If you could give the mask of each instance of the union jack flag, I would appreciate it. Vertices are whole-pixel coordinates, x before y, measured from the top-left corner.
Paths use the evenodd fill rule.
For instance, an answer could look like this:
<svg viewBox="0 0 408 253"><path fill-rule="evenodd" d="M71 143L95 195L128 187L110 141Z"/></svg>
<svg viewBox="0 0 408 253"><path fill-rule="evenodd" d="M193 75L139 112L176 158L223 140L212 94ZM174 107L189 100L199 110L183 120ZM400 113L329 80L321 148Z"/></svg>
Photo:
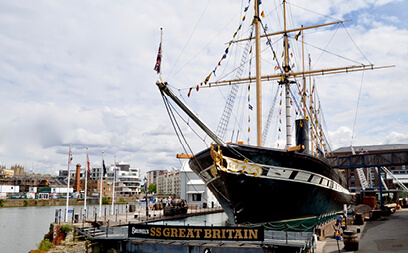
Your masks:
<svg viewBox="0 0 408 253"><path fill-rule="evenodd" d="M71 165L71 161L73 160L72 150L71 149L71 144L70 146L69 153L68 164Z"/></svg>
<svg viewBox="0 0 408 253"><path fill-rule="evenodd" d="M162 54L161 49L161 42L159 45L158 53L155 66L154 69L157 73L158 74L160 73L161 61Z"/></svg>

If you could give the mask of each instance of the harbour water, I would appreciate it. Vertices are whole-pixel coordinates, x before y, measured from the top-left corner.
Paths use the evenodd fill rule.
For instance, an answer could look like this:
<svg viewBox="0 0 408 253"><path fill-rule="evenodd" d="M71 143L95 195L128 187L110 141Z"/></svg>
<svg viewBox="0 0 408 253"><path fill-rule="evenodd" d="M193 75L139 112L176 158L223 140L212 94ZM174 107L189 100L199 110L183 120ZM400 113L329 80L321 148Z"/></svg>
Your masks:
<svg viewBox="0 0 408 253"><path fill-rule="evenodd" d="M1 244L0 251L1 253L16 252L28 252L32 249L37 249L36 244L40 242L49 229L50 223L54 221L55 209L58 208L54 206L52 207L27 207L5 208L0 208L0 238Z"/></svg>
<svg viewBox="0 0 408 253"><path fill-rule="evenodd" d="M61 210L62 222L63 220L66 206L45 206L43 207L26 207L4 208L0 208L0 253L19 252L26 253L33 249L37 249L36 245L43 239L45 234L49 231L50 223L55 222L55 213L57 209ZM188 217L184 219L161 221L155 223L162 225L180 225L203 226L226 226L227 216L224 212L197 216ZM88 217L94 217L94 213L99 211L99 205L91 205L87 207L88 211ZM83 215L83 206L70 206L69 209L73 209L76 214ZM126 212L126 205L115 205L115 212L122 213ZM111 206L105 205L102 208L102 214L111 214ZM139 203L135 205L136 211L145 209L144 203ZM71 213L67 219L71 221Z"/></svg>
<svg viewBox="0 0 408 253"><path fill-rule="evenodd" d="M0 253L21 252L25 253L37 248L36 244L43 240L45 234L49 231L50 223L55 222L55 213L56 209L60 209L64 214L66 206L45 206L43 207L26 207L4 208L0 208ZM87 208L89 211L88 217L94 217L94 212L99 210L99 206L92 205ZM75 209L75 213L79 214L83 212L83 207L79 206L70 206L69 209ZM126 212L126 205L117 205L118 212ZM102 213L110 213L111 206L102 206ZM144 206L137 204L135 208L143 208ZM71 220L71 215L67 218Z"/></svg>

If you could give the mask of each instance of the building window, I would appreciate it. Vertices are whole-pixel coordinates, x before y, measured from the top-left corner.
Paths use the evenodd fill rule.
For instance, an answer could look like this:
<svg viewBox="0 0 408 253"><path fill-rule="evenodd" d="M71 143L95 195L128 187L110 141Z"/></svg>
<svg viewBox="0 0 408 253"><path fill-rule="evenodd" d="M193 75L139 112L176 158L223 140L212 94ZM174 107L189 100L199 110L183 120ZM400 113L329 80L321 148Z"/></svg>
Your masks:
<svg viewBox="0 0 408 253"><path fill-rule="evenodd" d="M192 194L192 200L195 201L201 201L201 194Z"/></svg>
<svg viewBox="0 0 408 253"><path fill-rule="evenodd" d="M350 178L351 181L354 181L355 180L355 176L353 175L351 175Z"/></svg>

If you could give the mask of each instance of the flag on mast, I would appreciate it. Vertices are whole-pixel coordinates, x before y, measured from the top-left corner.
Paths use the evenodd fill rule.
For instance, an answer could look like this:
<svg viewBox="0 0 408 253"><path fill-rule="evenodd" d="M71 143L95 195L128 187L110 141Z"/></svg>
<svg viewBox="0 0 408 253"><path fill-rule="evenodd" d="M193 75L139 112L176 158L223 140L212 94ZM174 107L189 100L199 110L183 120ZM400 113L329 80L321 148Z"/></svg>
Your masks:
<svg viewBox="0 0 408 253"><path fill-rule="evenodd" d="M156 59L156 63L154 69L157 73L158 75L159 73L161 78L161 68L162 52L162 38L163 30L161 27L161 34L160 43L159 45L158 54Z"/></svg>
<svg viewBox="0 0 408 253"><path fill-rule="evenodd" d="M155 66L154 69L157 73L158 74L160 73L161 61L162 54L161 51L161 42L159 45L158 53Z"/></svg>
<svg viewBox="0 0 408 253"><path fill-rule="evenodd" d="M89 175L91 175L91 171L89 157L87 152L87 170L89 171L87 171Z"/></svg>
<svg viewBox="0 0 408 253"><path fill-rule="evenodd" d="M104 162L104 158L103 161L103 177L105 177L107 173L106 167Z"/></svg>
<svg viewBox="0 0 408 253"><path fill-rule="evenodd" d="M71 144L70 146L69 153L68 161L68 165L70 166L71 165L71 161L73 160L73 156L71 148ZM69 168L68 166L68 172L70 168L70 167Z"/></svg>

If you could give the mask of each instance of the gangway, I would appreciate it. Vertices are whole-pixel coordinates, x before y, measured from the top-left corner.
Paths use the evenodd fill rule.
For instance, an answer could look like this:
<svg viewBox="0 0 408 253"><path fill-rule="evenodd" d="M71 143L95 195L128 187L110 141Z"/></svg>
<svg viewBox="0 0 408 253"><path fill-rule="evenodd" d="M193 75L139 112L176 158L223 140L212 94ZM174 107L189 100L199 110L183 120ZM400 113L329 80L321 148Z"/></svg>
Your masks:
<svg viewBox="0 0 408 253"><path fill-rule="evenodd" d="M392 152L369 154L370 153L350 155L338 156L327 157L328 162L333 168L344 169L354 169L368 167L378 167L391 166L408 165L408 151L400 151L396 152Z"/></svg>

